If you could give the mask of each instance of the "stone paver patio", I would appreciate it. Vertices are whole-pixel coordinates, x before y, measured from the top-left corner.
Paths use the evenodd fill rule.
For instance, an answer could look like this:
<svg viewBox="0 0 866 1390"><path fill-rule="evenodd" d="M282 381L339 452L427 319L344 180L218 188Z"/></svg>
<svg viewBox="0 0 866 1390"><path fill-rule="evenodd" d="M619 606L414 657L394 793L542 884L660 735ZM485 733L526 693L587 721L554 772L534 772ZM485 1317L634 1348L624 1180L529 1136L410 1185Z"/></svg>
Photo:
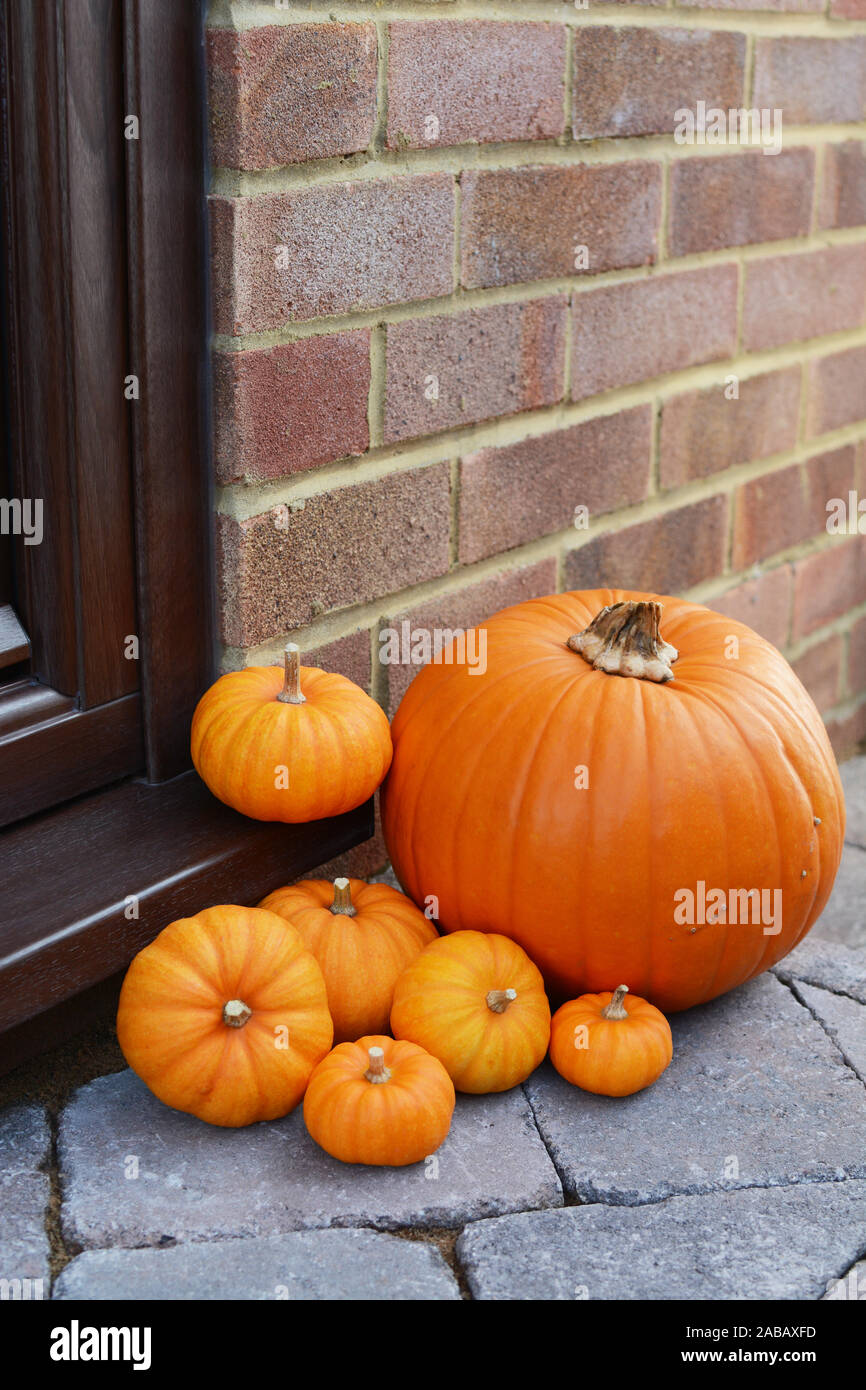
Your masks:
<svg viewBox="0 0 866 1390"><path fill-rule="evenodd" d="M101 1077L80 1088L56 1118L28 1104L0 1111L0 1280L42 1280L54 1298L271 1299L818 1299L866 1282L866 1066L866 757L842 767L848 806L847 846L834 896L806 942L772 971L722 999L672 1018L674 1060L655 1088L617 1102L573 1090L545 1064L522 1088L498 1097L459 1097L451 1133L439 1152L422 1164L397 1170L343 1167L316 1148L299 1113L242 1131L218 1130L161 1106L129 1070ZM59 1206L59 1221L48 1210L52 1186Z"/></svg>

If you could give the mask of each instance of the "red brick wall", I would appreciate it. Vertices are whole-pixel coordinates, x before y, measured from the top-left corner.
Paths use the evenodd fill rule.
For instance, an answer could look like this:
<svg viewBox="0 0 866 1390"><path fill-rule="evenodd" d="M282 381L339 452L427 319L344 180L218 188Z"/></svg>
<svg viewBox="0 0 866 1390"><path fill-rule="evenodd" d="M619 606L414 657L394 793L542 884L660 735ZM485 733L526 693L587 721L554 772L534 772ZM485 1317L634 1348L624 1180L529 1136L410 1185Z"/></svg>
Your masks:
<svg viewBox="0 0 866 1390"><path fill-rule="evenodd" d="M226 667L276 659L288 633L320 662L348 672L392 711L413 671L379 664L378 631L399 616L423 626L469 626L503 605L558 588L610 584L681 593L742 618L783 648L819 704L841 755L866 737L866 536L827 534L827 500L866 495L866 3L862 0L688 0L579 6L561 0L265 2L214 0L208 22L214 419L219 577ZM699 104L782 110L782 151L679 142L676 111ZM575 507L588 507L589 529L574 527Z"/></svg>

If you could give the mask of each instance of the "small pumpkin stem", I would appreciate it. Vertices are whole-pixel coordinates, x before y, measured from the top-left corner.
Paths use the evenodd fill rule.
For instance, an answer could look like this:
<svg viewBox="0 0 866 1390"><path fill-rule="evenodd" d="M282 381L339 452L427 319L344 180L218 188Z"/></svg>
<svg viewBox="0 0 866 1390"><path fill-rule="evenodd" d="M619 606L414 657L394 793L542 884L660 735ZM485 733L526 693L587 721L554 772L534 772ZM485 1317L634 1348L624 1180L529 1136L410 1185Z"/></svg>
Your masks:
<svg viewBox="0 0 866 1390"><path fill-rule="evenodd" d="M511 1002L516 999L517 995L515 989L509 989L505 990L492 990L487 993L486 998L486 1002L489 1009L496 1013L503 1013Z"/></svg>
<svg viewBox="0 0 866 1390"><path fill-rule="evenodd" d="M364 1074L366 1079L373 1084L380 1084L389 1080L392 1074L384 1065L384 1052L381 1047L373 1046L368 1049L369 1067Z"/></svg>
<svg viewBox="0 0 866 1390"><path fill-rule="evenodd" d="M607 1019L616 1020L621 1020L627 1018L628 1014L622 1003L624 996L628 991L628 987L624 985L620 985L615 990L609 1004L602 1009L601 1016Z"/></svg>
<svg viewBox="0 0 866 1390"><path fill-rule="evenodd" d="M235 1028L242 1028L248 1021L252 1015L252 1011L247 1004L240 1000L235 999L227 1002L224 1006L222 1016L225 1025Z"/></svg>
<svg viewBox="0 0 866 1390"><path fill-rule="evenodd" d="M628 600L604 607L586 628L568 639L567 646L582 656L593 668L607 673L649 680L658 683L667 683L674 679L671 666L678 658L679 652L661 638L659 627L662 606L654 601L636 601Z"/></svg>
<svg viewBox="0 0 866 1390"><path fill-rule="evenodd" d="M334 880L334 898L330 910L334 915L356 916L356 909L352 903L349 879L342 877Z"/></svg>
<svg viewBox="0 0 866 1390"><path fill-rule="evenodd" d="M299 704L305 702L306 697L302 694L300 686L300 649L298 645L293 643L288 643L284 650L284 682L283 689L276 697L278 701L285 703Z"/></svg>

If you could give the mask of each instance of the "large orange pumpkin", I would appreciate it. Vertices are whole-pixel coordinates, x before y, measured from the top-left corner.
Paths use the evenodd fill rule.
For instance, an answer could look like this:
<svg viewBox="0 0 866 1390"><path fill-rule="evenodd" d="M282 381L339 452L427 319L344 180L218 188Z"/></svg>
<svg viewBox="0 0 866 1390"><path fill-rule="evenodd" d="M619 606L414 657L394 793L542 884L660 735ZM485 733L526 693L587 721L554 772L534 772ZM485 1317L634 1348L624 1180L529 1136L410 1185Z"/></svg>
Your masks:
<svg viewBox="0 0 866 1390"><path fill-rule="evenodd" d="M347 677L300 665L299 648L294 644L286 645L284 667L252 667L222 675L200 700L192 721L191 754L196 769L215 797L247 816L258 820L297 823L338 815L357 807L375 792L390 765L392 750L388 721L380 706Z"/></svg>
<svg viewBox="0 0 866 1390"><path fill-rule="evenodd" d="M550 596L507 609L486 622L486 670L448 663L448 652L418 673L393 720L394 760L382 794L383 831L394 867L405 890L419 903L435 894L440 925L447 931L474 929L510 935L524 947L559 997L606 990L619 978L667 1013L711 999L771 966L799 942L825 906L840 861L845 809L836 763L820 716L803 686L774 647L743 624L683 600L603 590Z"/></svg>
<svg viewBox="0 0 866 1390"><path fill-rule="evenodd" d="M259 905L286 918L296 929L321 966L325 978L336 1043L354 1040L363 1035L387 1032L395 984L402 972L438 934L431 921L403 894L385 883L366 884L363 880L339 878L332 884L327 880L307 880L275 890Z"/></svg>
<svg viewBox="0 0 866 1390"><path fill-rule="evenodd" d="M284 1116L300 1101L312 1071L331 1046L333 1032L322 971L294 928L275 913L227 904L172 923L133 959L122 985L117 1020L117 1037L127 1062L161 1101L219 1126L236 1127Z"/></svg>

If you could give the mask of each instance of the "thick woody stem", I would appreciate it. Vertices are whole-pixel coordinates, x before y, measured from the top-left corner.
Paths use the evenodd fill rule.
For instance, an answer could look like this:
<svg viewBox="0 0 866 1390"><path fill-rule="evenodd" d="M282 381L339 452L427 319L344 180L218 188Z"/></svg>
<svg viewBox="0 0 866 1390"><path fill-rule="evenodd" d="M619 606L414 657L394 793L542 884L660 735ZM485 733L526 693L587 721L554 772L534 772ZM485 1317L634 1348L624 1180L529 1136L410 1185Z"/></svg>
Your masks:
<svg viewBox="0 0 866 1390"><path fill-rule="evenodd" d="M240 1000L235 999L227 1002L224 1006L222 1016L225 1025L235 1028L242 1028L248 1021L252 1015L252 1011L247 1004Z"/></svg>
<svg viewBox="0 0 866 1390"><path fill-rule="evenodd" d="M628 987L624 985L620 985L615 990L609 1004L602 1009L601 1016L607 1019L616 1020L621 1020L627 1018L628 1014L622 1003L624 996L628 991Z"/></svg>
<svg viewBox="0 0 866 1390"><path fill-rule="evenodd" d="M678 657L678 651L662 639L659 628L662 606L654 601L634 601L630 600L610 605L602 609L585 629L569 638L567 644L570 649L580 654L593 668L607 673L665 683L674 679L671 667Z"/></svg>
<svg viewBox="0 0 866 1390"><path fill-rule="evenodd" d="M356 910L352 902L349 882L348 878L337 878L334 882L334 898L330 910L334 915L356 916Z"/></svg>
<svg viewBox="0 0 866 1390"><path fill-rule="evenodd" d="M364 1074L366 1079L373 1084L380 1084L389 1080L392 1074L384 1065L384 1052L382 1048L377 1046L373 1046L368 1049L369 1067Z"/></svg>
<svg viewBox="0 0 866 1390"><path fill-rule="evenodd" d="M302 694L300 686L300 649L297 644L289 643L284 650L284 683L282 691L276 697L279 702L297 704L304 703L306 697Z"/></svg>
<svg viewBox="0 0 866 1390"><path fill-rule="evenodd" d="M496 1013L503 1013L511 1002L517 997L515 989L508 989L506 990L492 990L487 993L486 998L486 1002L489 1009Z"/></svg>

